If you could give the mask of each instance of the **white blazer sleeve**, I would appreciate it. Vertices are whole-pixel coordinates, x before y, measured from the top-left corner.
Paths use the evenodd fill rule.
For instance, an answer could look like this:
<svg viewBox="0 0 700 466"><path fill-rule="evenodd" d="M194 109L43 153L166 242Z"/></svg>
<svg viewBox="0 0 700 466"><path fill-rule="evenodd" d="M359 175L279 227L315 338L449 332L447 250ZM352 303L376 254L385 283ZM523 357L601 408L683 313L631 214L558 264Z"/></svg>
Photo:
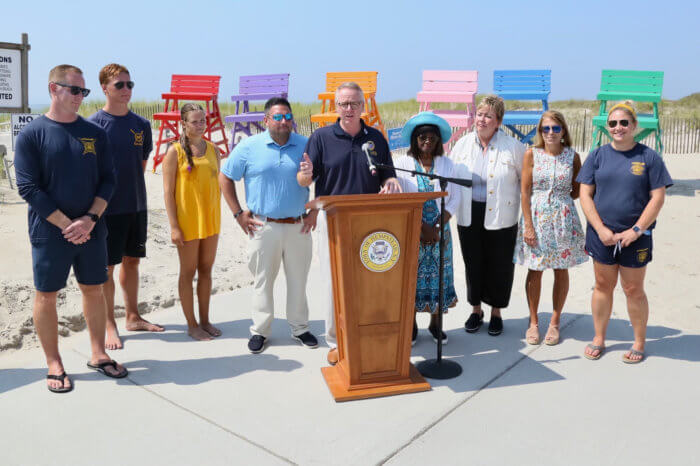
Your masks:
<svg viewBox="0 0 700 466"><path fill-rule="evenodd" d="M416 180L411 174L397 170L396 169L396 174L403 193L410 193L417 192L418 189ZM414 170L414 159L409 156L403 156L395 161L395 167L405 169Z"/></svg>
<svg viewBox="0 0 700 466"><path fill-rule="evenodd" d="M524 154L528 148L519 141L516 140L514 150L513 152L514 160L517 170L518 179L521 180L522 178L522 170L523 166Z"/></svg>
<svg viewBox="0 0 700 466"><path fill-rule="evenodd" d="M452 216L454 216L459 206L461 198L461 186L452 183L448 183L447 188L447 197L445 200L445 209ZM440 171L440 175L452 178L457 178L454 162L447 157L441 157L438 159L441 163Z"/></svg>

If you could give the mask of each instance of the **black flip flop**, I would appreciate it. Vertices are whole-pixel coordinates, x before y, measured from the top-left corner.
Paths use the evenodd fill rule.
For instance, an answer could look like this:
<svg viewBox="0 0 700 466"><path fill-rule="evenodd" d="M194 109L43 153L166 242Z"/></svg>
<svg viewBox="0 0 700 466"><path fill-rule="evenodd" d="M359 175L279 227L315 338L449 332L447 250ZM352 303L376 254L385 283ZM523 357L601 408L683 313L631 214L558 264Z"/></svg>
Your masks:
<svg viewBox="0 0 700 466"><path fill-rule="evenodd" d="M104 367L112 367L116 372L117 368L117 362L113 360L102 362L94 365L89 362L87 363L87 367L91 369L95 370L103 374L108 377L118 379L126 377L128 375L128 371L125 367L122 372L117 373L116 375L106 371Z"/></svg>
<svg viewBox="0 0 700 466"><path fill-rule="evenodd" d="M65 387L65 383L64 380L67 376L65 372L61 373L63 374L57 375L52 375L50 374L46 376L46 380L56 380L61 382L61 388L54 388L47 385L48 391L55 393L67 393L73 390L74 385L70 379L68 380L71 382L69 387Z"/></svg>

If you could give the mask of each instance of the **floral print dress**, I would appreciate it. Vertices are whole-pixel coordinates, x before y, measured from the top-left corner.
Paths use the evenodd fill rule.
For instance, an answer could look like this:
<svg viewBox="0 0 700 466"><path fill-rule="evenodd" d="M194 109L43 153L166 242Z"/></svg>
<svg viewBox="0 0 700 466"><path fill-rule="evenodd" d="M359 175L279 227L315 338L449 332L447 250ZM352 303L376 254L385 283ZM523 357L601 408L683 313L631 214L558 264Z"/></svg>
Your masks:
<svg viewBox="0 0 700 466"><path fill-rule="evenodd" d="M514 263L526 266L529 270L567 269L587 261L588 257L584 250L585 238L579 217L571 195L574 157L575 151L567 146L558 156L547 155L542 149L532 147L534 163L532 177L531 212L533 225L537 241L535 247L531 247L523 240L524 220L521 215L514 255Z"/></svg>
<svg viewBox="0 0 700 466"><path fill-rule="evenodd" d="M439 276L440 244L437 242L433 244L420 244L419 250L415 308L417 312L424 312L437 313L439 298ZM454 286L452 243L449 222L444 227L443 233L445 238L444 255L443 290L444 297L443 306L443 312L447 312L447 308L456 306L457 298ZM434 224L439 220L440 211L436 200L430 200L424 203L422 214L422 222ZM418 192L434 192L433 185L427 177L417 176ZM415 171L426 172L416 159L415 164ZM432 173L434 169L434 164L428 172Z"/></svg>

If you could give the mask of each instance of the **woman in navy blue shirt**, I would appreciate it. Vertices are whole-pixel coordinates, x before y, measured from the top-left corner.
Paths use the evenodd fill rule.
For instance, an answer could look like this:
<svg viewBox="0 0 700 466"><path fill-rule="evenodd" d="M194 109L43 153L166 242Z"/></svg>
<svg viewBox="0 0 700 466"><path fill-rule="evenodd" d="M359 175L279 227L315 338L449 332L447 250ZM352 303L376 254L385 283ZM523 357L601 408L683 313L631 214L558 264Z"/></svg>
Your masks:
<svg viewBox="0 0 700 466"><path fill-rule="evenodd" d="M585 349L584 356L589 359L599 359L605 350L605 337L612 310L613 292L619 276L622 287L627 299L628 314L634 333L634 344L621 358L627 363L640 363L644 358L644 349L649 308L644 288L645 267L652 259L652 230L664 201L666 188L672 185L672 180L660 155L648 147L635 141L634 136L637 125L637 115L629 103L621 103L612 107L608 115L607 126L612 139L612 143L593 150L586 159L576 181L581 182L580 195L581 206L588 221L586 236L586 251L594 260L595 286L592 298L592 311L595 333L593 341Z"/></svg>

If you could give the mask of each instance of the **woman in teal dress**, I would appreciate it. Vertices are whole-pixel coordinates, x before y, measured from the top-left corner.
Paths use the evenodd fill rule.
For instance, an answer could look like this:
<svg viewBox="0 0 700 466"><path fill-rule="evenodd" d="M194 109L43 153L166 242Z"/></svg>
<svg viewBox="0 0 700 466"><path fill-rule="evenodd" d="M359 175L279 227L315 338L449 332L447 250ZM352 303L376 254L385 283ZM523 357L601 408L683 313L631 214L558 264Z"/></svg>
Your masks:
<svg viewBox="0 0 700 466"><path fill-rule="evenodd" d="M451 136L451 128L445 120L430 112L422 112L409 120L403 128L402 137L411 145L407 156L400 157L395 163L395 167L452 177L454 177L452 160L444 156L443 141L448 141ZM423 206L420 244L419 248L415 311L432 313L429 329L434 341L437 343L438 333L439 280L440 250L439 240L440 200L429 200ZM448 195L445 201L445 214L444 235L445 239L443 284L444 288L443 312L456 305L457 299L454 287L452 255L452 241L449 220L459 204L459 190L449 183L447 189ZM397 170L397 176L404 192L428 192L439 191L439 183L422 176L414 176ZM416 341L418 330L416 320L414 324L412 343ZM442 331L443 344L447 343L447 335Z"/></svg>

